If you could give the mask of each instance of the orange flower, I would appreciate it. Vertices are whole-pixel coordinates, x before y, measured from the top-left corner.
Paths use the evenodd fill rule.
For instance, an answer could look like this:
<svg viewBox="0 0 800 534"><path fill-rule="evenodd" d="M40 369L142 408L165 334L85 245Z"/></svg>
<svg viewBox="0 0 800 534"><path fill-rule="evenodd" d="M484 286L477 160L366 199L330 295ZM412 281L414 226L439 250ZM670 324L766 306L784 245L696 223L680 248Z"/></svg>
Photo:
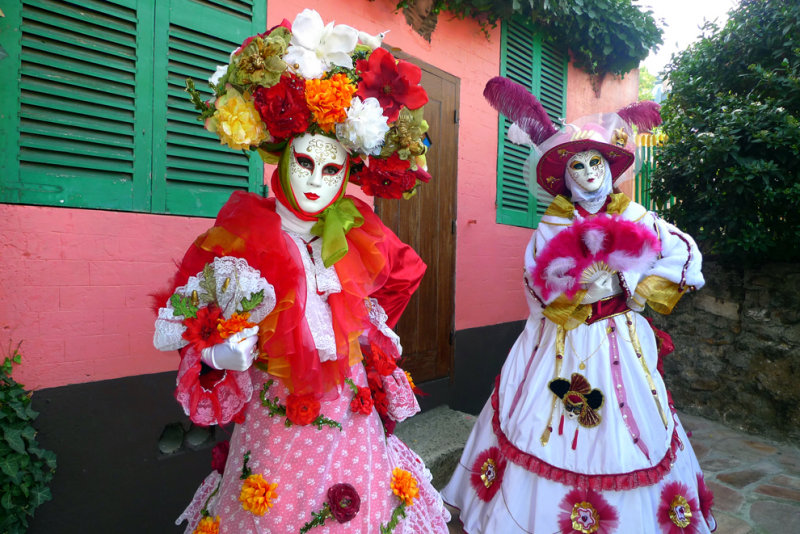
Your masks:
<svg viewBox="0 0 800 534"><path fill-rule="evenodd" d="M411 474L412 473L399 468L393 468L391 487L394 494L407 506L413 505L413 500L419 496L419 490L417 486L417 482Z"/></svg>
<svg viewBox="0 0 800 534"><path fill-rule="evenodd" d="M276 490L278 483L270 483L265 480L261 474L254 474L247 477L243 483L241 492L239 498L245 511L249 511L255 515L260 516L267 512L273 505L273 500L278 497Z"/></svg>
<svg viewBox="0 0 800 534"><path fill-rule="evenodd" d="M357 89L350 81L346 74L338 73L328 79L307 79L305 87L306 101L315 121L323 131L329 133L333 132L336 123L343 122L347 117L347 109L351 105L351 100Z"/></svg>
<svg viewBox="0 0 800 534"><path fill-rule="evenodd" d="M217 328L222 338L226 339L238 332L250 327L255 326L255 324L248 321L250 314L248 313L235 313L228 319L220 319L217 325Z"/></svg>
<svg viewBox="0 0 800 534"><path fill-rule="evenodd" d="M416 387L413 380L411 375L408 371L404 371L405 374L408 380L410 386L412 390ZM224 334L223 337L225 337Z"/></svg>
<svg viewBox="0 0 800 534"><path fill-rule="evenodd" d="M219 532L220 519L217 515L215 519L209 516L204 516L201 520L193 532L193 534L218 534Z"/></svg>

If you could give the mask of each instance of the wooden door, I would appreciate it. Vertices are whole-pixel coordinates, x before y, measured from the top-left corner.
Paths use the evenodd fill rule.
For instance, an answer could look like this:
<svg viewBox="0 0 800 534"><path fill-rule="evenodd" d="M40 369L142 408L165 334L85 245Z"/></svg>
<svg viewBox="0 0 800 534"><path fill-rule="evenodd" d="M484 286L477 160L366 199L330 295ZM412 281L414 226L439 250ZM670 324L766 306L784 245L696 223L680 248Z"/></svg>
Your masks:
<svg viewBox="0 0 800 534"><path fill-rule="evenodd" d="M403 367L410 372L416 383L451 376L454 347L454 317L456 198L458 143L458 113L459 79L440 70L395 50L391 50L396 57L410 61L422 68L422 84L430 97L423 114L430 127L428 134L432 144L427 156L428 170L432 177L430 182L419 187L416 195L408 200L388 200L376 199L375 210L386 225L394 231L402 241L412 246L427 264L427 270L422 282L396 327L403 346Z"/></svg>

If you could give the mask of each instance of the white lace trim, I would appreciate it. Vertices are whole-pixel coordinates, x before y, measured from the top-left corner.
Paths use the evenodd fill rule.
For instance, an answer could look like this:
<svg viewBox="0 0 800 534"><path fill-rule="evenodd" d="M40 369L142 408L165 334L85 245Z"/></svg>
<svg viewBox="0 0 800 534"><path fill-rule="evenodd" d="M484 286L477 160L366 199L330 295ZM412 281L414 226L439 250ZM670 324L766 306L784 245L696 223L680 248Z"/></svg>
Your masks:
<svg viewBox="0 0 800 534"><path fill-rule="evenodd" d="M311 243L313 258L308 253L306 242L312 238L311 234L304 235L288 230L287 234L291 237L298 249L303 262L307 284L305 317L320 358L322 362L337 359L336 342L332 322L332 315L326 300L329 294L341 292L341 285L334 267L324 268L321 256L321 240L318 239Z"/></svg>
<svg viewBox="0 0 800 534"><path fill-rule="evenodd" d="M250 311L250 322L259 323L274 309L276 302L274 288L261 275L260 271L249 266L245 259L228 256L215 258L213 262L216 302L222 310L224 318L230 318L244 298L250 298L259 291L263 291L264 297L261 303ZM181 336L185 329L182 315L175 315L171 302L167 301L165 307L159 309L158 317L155 324L154 345L157 349L166 351L179 349L188 344ZM200 306L205 306L214 299L200 286L206 279L202 271L188 279L186 285L177 288L174 292L184 297L189 297L196 291Z"/></svg>
<svg viewBox="0 0 800 534"><path fill-rule="evenodd" d="M399 336L386 324L388 320L388 316L385 311L379 303L377 299L373 298L369 298L366 303L370 323L377 327L380 332L385 336L390 339L397 349L399 355L402 355L402 348Z"/></svg>

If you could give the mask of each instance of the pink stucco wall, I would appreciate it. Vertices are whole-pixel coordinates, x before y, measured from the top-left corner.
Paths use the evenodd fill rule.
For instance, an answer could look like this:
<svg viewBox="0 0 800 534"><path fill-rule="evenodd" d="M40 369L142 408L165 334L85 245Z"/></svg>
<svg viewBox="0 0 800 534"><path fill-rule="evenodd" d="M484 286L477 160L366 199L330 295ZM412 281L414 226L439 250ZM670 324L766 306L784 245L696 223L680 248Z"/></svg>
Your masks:
<svg viewBox="0 0 800 534"><path fill-rule="evenodd" d="M210 219L0 204L0 253L4 282L0 301L0 346L23 339L23 363L14 376L29 388L41 388L171 370L177 367L177 355L156 352L152 347L152 320L147 293L162 286L173 271L173 260L179 259L193 239L210 225ZM527 315L520 285L523 252L531 230L495 224L497 116L481 97L484 83L499 72L499 27L486 40L476 22L456 20L442 13L430 44L408 27L402 14L393 14L394 1L355 2L329 0L269 3L268 25L273 25L307 7L319 10L325 21L334 20L373 33L391 29L387 43L460 78L460 120L457 194L456 329L462 329L522 319ZM597 101L583 72L569 68L568 119L592 112L616 109L636 98L635 76L604 82L602 96L613 99L613 106Z"/></svg>

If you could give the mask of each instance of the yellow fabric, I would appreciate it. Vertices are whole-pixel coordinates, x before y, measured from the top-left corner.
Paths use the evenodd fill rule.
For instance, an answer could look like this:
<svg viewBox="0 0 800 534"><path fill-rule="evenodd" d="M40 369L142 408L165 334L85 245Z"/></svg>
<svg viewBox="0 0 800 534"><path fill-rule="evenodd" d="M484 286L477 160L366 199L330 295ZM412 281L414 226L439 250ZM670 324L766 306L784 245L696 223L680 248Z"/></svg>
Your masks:
<svg viewBox="0 0 800 534"><path fill-rule="evenodd" d="M210 252L220 249L227 255L234 253L241 253L245 248L245 244L244 240L224 228L214 226L195 240L195 246L203 250Z"/></svg>
<svg viewBox="0 0 800 534"><path fill-rule="evenodd" d="M670 314L677 303L687 290L689 286L680 289L678 284L656 275L651 275L640 282L634 293L638 296L637 301L646 300L652 309L661 314Z"/></svg>
<svg viewBox="0 0 800 534"><path fill-rule="evenodd" d="M558 325L562 326L567 330L573 329L582 324L590 317L592 308L591 304L580 304L587 291L581 288L572 299L567 298L564 294L559 295L553 302L546 306L543 315Z"/></svg>
<svg viewBox="0 0 800 534"><path fill-rule="evenodd" d="M575 207L565 196L559 195L554 198L544 215L547 216L552 216L561 218L572 219L575 211ZM611 215L618 214L622 214L628 207L631 201L624 193L615 193L610 195L611 200L606 208L606 212Z"/></svg>

